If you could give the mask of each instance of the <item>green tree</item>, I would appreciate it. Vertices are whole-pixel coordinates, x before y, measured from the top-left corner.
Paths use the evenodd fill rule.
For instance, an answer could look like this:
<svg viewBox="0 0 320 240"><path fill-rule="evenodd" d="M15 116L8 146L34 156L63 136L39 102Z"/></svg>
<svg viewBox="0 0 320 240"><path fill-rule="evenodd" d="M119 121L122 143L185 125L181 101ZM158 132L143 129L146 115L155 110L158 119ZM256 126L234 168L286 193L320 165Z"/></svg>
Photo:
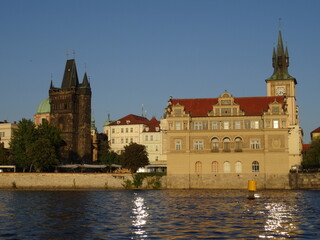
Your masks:
<svg viewBox="0 0 320 240"><path fill-rule="evenodd" d="M101 141L99 147L99 158L98 158L100 163L109 165L114 164L119 164L120 162L120 158L121 158L118 154L113 151L110 151L110 147L107 141Z"/></svg>
<svg viewBox="0 0 320 240"><path fill-rule="evenodd" d="M303 158L302 165L304 169L319 168L320 168L320 138L316 138L316 139L312 141L310 148L304 153Z"/></svg>
<svg viewBox="0 0 320 240"><path fill-rule="evenodd" d="M43 170L47 171L53 168L53 166L58 164L59 152L59 148L62 142L59 129L52 126L46 121L45 121L40 125L37 128L31 120L22 119L18 124L16 129L13 134L10 144L15 162L18 168L25 172L28 168L30 172L35 168L38 170ZM45 156L49 159L45 160L43 156ZM44 150L48 152L46 154ZM49 166L44 166L47 164Z"/></svg>
<svg viewBox="0 0 320 240"><path fill-rule="evenodd" d="M31 159L31 166L38 172L47 171L51 171L55 169L53 168L59 164L59 163L56 152L55 147L50 141L49 139L41 137L31 144L27 149L27 153L28 159Z"/></svg>
<svg viewBox="0 0 320 240"><path fill-rule="evenodd" d="M37 130L37 134L39 138L43 138L47 139L54 148L56 155L59 159L60 155L60 148L62 145L63 140L62 139L61 137L59 128L57 128L49 124L48 121L44 121L41 125L38 126Z"/></svg>
<svg viewBox="0 0 320 240"><path fill-rule="evenodd" d="M4 144L0 142L0 165L6 165L10 164L9 161L9 154L8 150L4 148ZM1 137L0 139L1 141Z"/></svg>
<svg viewBox="0 0 320 240"><path fill-rule="evenodd" d="M10 145L15 162L18 168L22 169L24 173L28 168L29 168L31 172L32 163L32 159L30 159L26 153L28 148L31 144L37 140L37 132L34 124L31 120L23 119L18 123L16 131L14 130Z"/></svg>
<svg viewBox="0 0 320 240"><path fill-rule="evenodd" d="M130 144L124 147L124 151L122 154L121 159L121 163L122 167L126 168L131 170L132 173L136 172L139 168L143 167L149 164L148 155L147 151L146 150L146 146L135 143L130 143Z"/></svg>

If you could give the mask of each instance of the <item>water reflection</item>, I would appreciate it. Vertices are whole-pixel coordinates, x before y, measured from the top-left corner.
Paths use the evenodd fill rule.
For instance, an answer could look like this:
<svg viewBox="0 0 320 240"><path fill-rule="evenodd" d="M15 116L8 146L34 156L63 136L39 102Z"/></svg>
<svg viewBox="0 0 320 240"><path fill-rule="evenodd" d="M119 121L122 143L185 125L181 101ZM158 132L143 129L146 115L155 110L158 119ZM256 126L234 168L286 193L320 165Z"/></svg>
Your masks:
<svg viewBox="0 0 320 240"><path fill-rule="evenodd" d="M106 191L72 191L68 192L58 191L39 192L35 191L0 191L0 239L75 239L79 240L104 239L241 239L255 239L262 238L285 239L289 238L302 239L320 239L320 205L320 191L259 191L261 198L251 201L247 199L247 192L234 190L186 190L136 191L132 190L124 191L110 190Z"/></svg>
<svg viewBox="0 0 320 240"><path fill-rule="evenodd" d="M138 196L137 192L133 194L135 195L133 202L133 207L132 211L133 215L132 225L134 226L134 234L136 234L139 239L143 239L148 237L147 233L144 229L145 224L146 226L148 214L147 210L148 210L146 206L145 205L145 201L143 197Z"/></svg>
<svg viewBox="0 0 320 240"><path fill-rule="evenodd" d="M294 217L296 210L293 206L288 206L287 204L283 203L278 203L272 202L274 203L267 203L265 207L267 211L267 219L264 228L266 232L266 235L260 235L260 237L265 238L272 238L277 236L280 237L290 237L290 235L296 228L295 224L294 226L295 221Z"/></svg>

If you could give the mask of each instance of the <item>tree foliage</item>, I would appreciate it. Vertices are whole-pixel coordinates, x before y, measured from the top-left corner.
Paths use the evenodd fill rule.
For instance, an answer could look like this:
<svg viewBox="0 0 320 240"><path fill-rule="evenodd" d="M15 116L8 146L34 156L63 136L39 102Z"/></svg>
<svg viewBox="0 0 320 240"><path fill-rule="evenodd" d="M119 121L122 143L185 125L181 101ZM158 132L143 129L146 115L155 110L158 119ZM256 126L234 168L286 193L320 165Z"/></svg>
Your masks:
<svg viewBox="0 0 320 240"><path fill-rule="evenodd" d="M149 164L148 154L144 145L142 145L135 143L130 143L130 144L124 147L124 151L121 157L121 163L122 167L126 168L131 170L132 173L136 172L139 168L143 167Z"/></svg>
<svg viewBox="0 0 320 240"><path fill-rule="evenodd" d="M100 163L103 164L111 165L112 164L120 164L120 158L121 158L118 154L113 151L110 151L110 147L107 141L101 141L99 145L99 156L98 158Z"/></svg>
<svg viewBox="0 0 320 240"><path fill-rule="evenodd" d="M27 148L27 152L26 152L28 157L31 161L31 163L35 170L39 172L46 171L51 171L55 169L53 168L59 164L59 163L55 149L54 144L53 146L49 139L41 137L34 142Z"/></svg>
<svg viewBox="0 0 320 240"><path fill-rule="evenodd" d="M313 140L309 149L304 153L303 158L302 165L304 169L319 168L320 168L320 138L317 138Z"/></svg>
<svg viewBox="0 0 320 240"><path fill-rule="evenodd" d="M11 164L9 156L9 152L7 148L6 150L4 147L4 144L0 142L0 165L9 165Z"/></svg>
<svg viewBox="0 0 320 240"><path fill-rule="evenodd" d="M52 126L46 121L41 124L37 128L31 120L22 119L18 124L16 129L13 134L10 144L13 156L18 169L22 169L24 171L29 170L30 171L34 170L47 171L51 169L58 164L59 151L62 141L59 129Z"/></svg>

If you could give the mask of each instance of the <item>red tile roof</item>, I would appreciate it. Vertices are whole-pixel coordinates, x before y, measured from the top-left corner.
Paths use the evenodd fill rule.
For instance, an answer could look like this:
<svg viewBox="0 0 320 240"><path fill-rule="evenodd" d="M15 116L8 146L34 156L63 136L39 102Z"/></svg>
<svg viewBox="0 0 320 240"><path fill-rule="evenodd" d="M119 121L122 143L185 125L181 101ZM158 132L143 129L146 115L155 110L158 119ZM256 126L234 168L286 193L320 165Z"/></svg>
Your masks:
<svg viewBox="0 0 320 240"><path fill-rule="evenodd" d="M303 144L303 147L302 152L305 152L310 148L311 144Z"/></svg>
<svg viewBox="0 0 320 240"><path fill-rule="evenodd" d="M150 121L146 118L141 116L134 115L133 113L122 118L112 122L113 123L108 124L108 126L121 125L130 125L139 124L143 124L147 125L149 122Z"/></svg>
<svg viewBox="0 0 320 240"><path fill-rule="evenodd" d="M312 131L311 133L319 133L320 131L320 127L318 127L318 128Z"/></svg>
<svg viewBox="0 0 320 240"><path fill-rule="evenodd" d="M123 125L129 125L142 124L147 126L148 128L149 126L149 131L147 132L154 132L158 131L156 130L157 126L160 130L160 121L159 121L154 117L150 120L144 117L135 115L133 113L122 118L112 122L113 123L108 124L108 126Z"/></svg>
<svg viewBox="0 0 320 240"><path fill-rule="evenodd" d="M280 96L274 97L244 97L234 98L234 102L240 105L241 110L245 111L245 115L250 116L262 115L263 112L268 110L269 104L275 101L282 104L284 103L284 97ZM218 104L218 98L204 98L202 99L198 98L196 99L172 99L172 105L181 104L184 108L185 112L190 113L194 117L198 117L207 116L208 112L213 111L213 105Z"/></svg>

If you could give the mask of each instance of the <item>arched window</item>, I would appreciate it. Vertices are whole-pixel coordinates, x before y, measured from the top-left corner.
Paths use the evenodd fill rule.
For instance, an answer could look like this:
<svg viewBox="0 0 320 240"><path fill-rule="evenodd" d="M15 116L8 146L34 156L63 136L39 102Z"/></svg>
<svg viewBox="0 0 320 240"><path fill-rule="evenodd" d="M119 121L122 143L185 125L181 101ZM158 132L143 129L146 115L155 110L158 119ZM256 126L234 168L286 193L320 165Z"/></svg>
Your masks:
<svg viewBox="0 0 320 240"><path fill-rule="evenodd" d="M217 173L218 171L218 162L217 161L213 161L212 164L212 172Z"/></svg>
<svg viewBox="0 0 320 240"><path fill-rule="evenodd" d="M212 151L214 152L218 152L219 150L219 142L218 138L214 138L211 140L212 144Z"/></svg>
<svg viewBox="0 0 320 240"><path fill-rule="evenodd" d="M225 162L224 162L223 166L225 174L226 173L230 173L231 171L230 163L227 161Z"/></svg>
<svg viewBox="0 0 320 240"><path fill-rule="evenodd" d="M230 152L230 139L228 138L224 138L223 141L223 151L226 152Z"/></svg>
<svg viewBox="0 0 320 240"><path fill-rule="evenodd" d="M259 172L259 162L257 161L253 161L252 164L252 172Z"/></svg>
<svg viewBox="0 0 320 240"><path fill-rule="evenodd" d="M235 151L238 152L242 152L242 139L240 137L236 137L238 138L235 138Z"/></svg>
<svg viewBox="0 0 320 240"><path fill-rule="evenodd" d="M199 161L198 160L195 164L195 172L199 174L200 173L202 172L202 163Z"/></svg>
<svg viewBox="0 0 320 240"><path fill-rule="evenodd" d="M236 173L241 173L242 171L242 163L239 161L237 161L235 165L235 169Z"/></svg>

